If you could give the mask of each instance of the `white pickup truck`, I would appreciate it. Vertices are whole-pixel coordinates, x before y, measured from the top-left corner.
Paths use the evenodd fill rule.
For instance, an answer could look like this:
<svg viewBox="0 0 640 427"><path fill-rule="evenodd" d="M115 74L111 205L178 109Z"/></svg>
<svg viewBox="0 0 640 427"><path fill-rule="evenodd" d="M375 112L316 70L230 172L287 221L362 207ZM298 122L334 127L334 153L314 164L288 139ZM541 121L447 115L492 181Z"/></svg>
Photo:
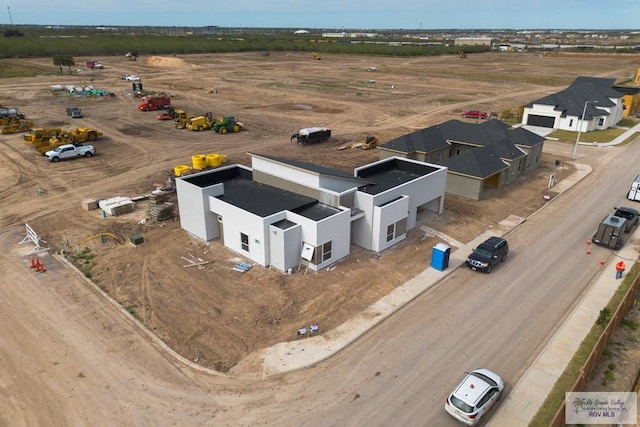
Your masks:
<svg viewBox="0 0 640 427"><path fill-rule="evenodd" d="M91 145L84 145L64 144L66 145L61 145L45 153L45 157L52 162L57 162L64 159L74 158L83 156L86 157L92 157L95 153L95 148Z"/></svg>

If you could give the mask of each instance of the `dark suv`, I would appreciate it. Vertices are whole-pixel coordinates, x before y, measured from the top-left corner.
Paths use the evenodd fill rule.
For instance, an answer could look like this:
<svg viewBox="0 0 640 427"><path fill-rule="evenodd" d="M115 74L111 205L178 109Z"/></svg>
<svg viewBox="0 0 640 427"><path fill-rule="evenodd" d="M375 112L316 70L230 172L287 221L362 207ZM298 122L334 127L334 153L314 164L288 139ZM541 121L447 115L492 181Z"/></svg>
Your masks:
<svg viewBox="0 0 640 427"><path fill-rule="evenodd" d="M474 270L490 273L494 266L506 260L508 252L508 243L505 239L495 236L488 239L475 248L466 261L466 265L470 268Z"/></svg>
<svg viewBox="0 0 640 427"><path fill-rule="evenodd" d="M83 116L83 114L80 108L73 106L69 107L67 107L66 110L67 115L71 117L72 118L82 118Z"/></svg>
<svg viewBox="0 0 640 427"><path fill-rule="evenodd" d="M632 231L637 227L639 223L640 213L638 210L632 208L626 207L616 207L614 214L615 216L625 218L627 221L624 232L628 233Z"/></svg>

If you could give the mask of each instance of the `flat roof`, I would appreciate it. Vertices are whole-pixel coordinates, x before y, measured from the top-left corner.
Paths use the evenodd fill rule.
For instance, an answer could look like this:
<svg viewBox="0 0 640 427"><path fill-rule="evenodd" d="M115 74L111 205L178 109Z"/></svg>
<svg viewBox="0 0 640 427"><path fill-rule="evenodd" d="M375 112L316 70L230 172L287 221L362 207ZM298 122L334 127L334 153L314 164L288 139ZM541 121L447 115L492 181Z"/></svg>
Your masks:
<svg viewBox="0 0 640 427"><path fill-rule="evenodd" d="M359 187L358 190L368 194L378 194L397 186L406 183L444 168L425 164L399 160L400 159L390 159L389 161L374 164L358 171L358 176L374 182L373 184L369 184Z"/></svg>
<svg viewBox="0 0 640 427"><path fill-rule="evenodd" d="M208 173L202 173L185 177L181 179L199 187L204 188L217 184L224 184L224 195L216 197L225 202L263 218L287 210L316 221L329 217L341 211L325 204L320 204L316 199L253 181L251 172L237 166L212 171Z"/></svg>

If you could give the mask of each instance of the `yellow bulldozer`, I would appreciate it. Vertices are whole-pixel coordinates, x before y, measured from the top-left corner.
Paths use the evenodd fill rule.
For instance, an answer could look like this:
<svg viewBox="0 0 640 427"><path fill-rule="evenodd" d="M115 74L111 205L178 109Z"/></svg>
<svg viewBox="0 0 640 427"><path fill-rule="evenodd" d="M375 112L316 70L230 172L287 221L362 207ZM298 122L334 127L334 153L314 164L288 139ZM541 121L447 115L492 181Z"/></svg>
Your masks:
<svg viewBox="0 0 640 427"><path fill-rule="evenodd" d="M189 120L195 117L194 115L189 113L185 110L174 110L175 114L174 124L177 130L178 129L185 129Z"/></svg>
<svg viewBox="0 0 640 427"><path fill-rule="evenodd" d="M313 58L315 60L320 60L322 59L320 55L317 53L316 52L312 52Z"/></svg>
<svg viewBox="0 0 640 427"><path fill-rule="evenodd" d="M188 120L185 126L188 130L197 131L207 130L211 129L214 123L213 113L209 112L202 115L194 117Z"/></svg>
<svg viewBox="0 0 640 427"><path fill-rule="evenodd" d="M27 132L32 130L34 126L34 123L26 119L18 118L12 118L0 131L0 133L5 134L10 134L20 132Z"/></svg>
<svg viewBox="0 0 640 427"><path fill-rule="evenodd" d="M363 142L360 146L361 149L366 150L372 149L377 147L379 143L379 141L377 137L369 135L365 139L364 144Z"/></svg>
<svg viewBox="0 0 640 427"><path fill-rule="evenodd" d="M31 133L24 136L24 142L33 146L36 151L43 155L48 151L61 145L68 144L81 144L88 141L93 141L103 136L103 132L90 128L81 127L71 130L65 130L58 128L44 128L32 129Z"/></svg>

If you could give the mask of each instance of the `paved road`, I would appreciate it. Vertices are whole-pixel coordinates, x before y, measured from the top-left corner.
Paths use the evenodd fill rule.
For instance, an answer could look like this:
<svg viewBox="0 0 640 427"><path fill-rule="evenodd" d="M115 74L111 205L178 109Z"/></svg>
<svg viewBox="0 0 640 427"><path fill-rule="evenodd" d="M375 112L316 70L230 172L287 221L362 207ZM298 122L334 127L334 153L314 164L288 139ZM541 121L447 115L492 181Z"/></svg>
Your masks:
<svg viewBox="0 0 640 427"><path fill-rule="evenodd" d="M581 160L597 163L595 172L508 235L511 246L509 261L488 276L462 269L454 272L341 353L309 369L266 380L234 379L197 371L165 355L116 310L87 289L84 282L49 260L49 271L41 276L30 271L15 244L21 237L21 229L2 230L0 313L3 325L0 341L0 425L254 425L317 426L457 425L441 409L446 395L464 371L481 365L496 370L506 378L508 393L575 301L579 298L601 267L595 261L612 255L604 248L594 248L591 257L585 257L585 242L593 233L595 224L614 206L623 202L627 184L635 177L640 145L614 148L580 147Z"/></svg>

